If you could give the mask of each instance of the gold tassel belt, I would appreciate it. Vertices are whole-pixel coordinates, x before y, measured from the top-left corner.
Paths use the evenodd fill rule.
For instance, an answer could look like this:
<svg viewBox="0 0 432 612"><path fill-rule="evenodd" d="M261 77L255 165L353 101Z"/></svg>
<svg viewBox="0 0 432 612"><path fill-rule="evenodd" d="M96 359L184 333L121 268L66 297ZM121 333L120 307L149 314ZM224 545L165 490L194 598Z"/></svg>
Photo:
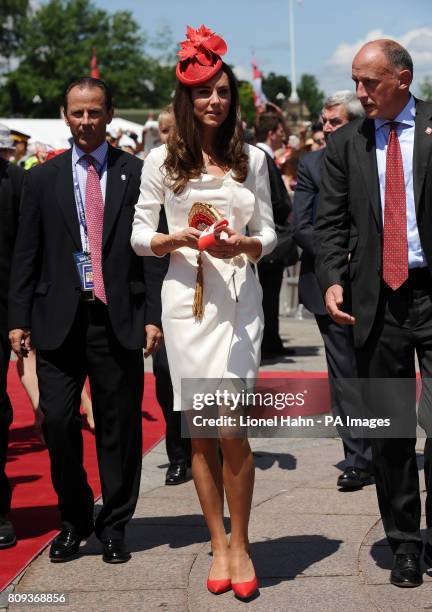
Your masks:
<svg viewBox="0 0 432 612"><path fill-rule="evenodd" d="M188 221L189 227L193 227L201 231L214 224L214 223L223 219L223 215L214 205L204 202L195 202L192 205L188 215ZM201 251L197 257L197 273L194 300L192 307L192 313L197 320L202 320L204 313L203 295L204 287L203 264Z"/></svg>
<svg viewBox="0 0 432 612"><path fill-rule="evenodd" d="M197 257L197 273L195 291L194 299L192 307L192 312L194 316L197 320L202 320L204 313L203 297L204 285L203 268L202 257L202 253L200 252Z"/></svg>

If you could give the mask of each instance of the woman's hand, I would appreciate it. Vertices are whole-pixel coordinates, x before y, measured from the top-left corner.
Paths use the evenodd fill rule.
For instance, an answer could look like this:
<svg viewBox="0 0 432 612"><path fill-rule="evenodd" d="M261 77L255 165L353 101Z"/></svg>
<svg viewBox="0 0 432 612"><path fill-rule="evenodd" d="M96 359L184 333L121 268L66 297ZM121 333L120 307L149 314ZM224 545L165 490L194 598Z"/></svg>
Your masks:
<svg viewBox="0 0 432 612"><path fill-rule="evenodd" d="M217 241L215 245L205 250L212 256L221 259L230 259L244 253L255 259L261 254L261 244L258 239L245 236L235 231L229 227L227 227L222 230L228 235L228 238L221 238L219 234L215 234Z"/></svg>
<svg viewBox="0 0 432 612"><path fill-rule="evenodd" d="M158 233L153 236L150 247L154 253L159 256L163 256L179 248L187 246L194 249L198 248L197 243L201 233L200 231L192 227L188 227L181 231L171 234L166 234Z"/></svg>
<svg viewBox="0 0 432 612"><path fill-rule="evenodd" d="M187 227L181 231L175 233L171 235L173 244L175 249L182 247L189 247L198 250L198 239L202 232L192 227Z"/></svg>

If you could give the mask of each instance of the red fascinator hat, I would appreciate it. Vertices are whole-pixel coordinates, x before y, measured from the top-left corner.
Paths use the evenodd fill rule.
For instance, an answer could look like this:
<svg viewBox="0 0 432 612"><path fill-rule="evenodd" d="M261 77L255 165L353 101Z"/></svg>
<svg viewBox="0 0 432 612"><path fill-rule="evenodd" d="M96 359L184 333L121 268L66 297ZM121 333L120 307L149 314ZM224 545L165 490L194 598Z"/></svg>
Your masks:
<svg viewBox="0 0 432 612"><path fill-rule="evenodd" d="M227 46L224 40L202 24L196 31L189 25L186 32L187 40L180 43L181 48L178 52L180 59L176 68L176 76L181 83L187 86L194 86L202 84L214 76L222 68L222 63L221 56L227 52Z"/></svg>

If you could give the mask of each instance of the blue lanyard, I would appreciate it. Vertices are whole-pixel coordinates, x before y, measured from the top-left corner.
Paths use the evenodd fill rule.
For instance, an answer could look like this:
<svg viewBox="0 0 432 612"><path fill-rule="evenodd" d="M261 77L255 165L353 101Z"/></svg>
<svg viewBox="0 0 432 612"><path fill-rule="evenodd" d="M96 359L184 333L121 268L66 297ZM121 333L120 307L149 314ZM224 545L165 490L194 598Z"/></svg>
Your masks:
<svg viewBox="0 0 432 612"><path fill-rule="evenodd" d="M85 244L82 244L84 252L89 253L89 245L87 225L85 214L85 209L83 200L79 185L76 168L76 164L73 164L73 178L75 199L78 212L79 222L81 227L83 228L85 240Z"/></svg>

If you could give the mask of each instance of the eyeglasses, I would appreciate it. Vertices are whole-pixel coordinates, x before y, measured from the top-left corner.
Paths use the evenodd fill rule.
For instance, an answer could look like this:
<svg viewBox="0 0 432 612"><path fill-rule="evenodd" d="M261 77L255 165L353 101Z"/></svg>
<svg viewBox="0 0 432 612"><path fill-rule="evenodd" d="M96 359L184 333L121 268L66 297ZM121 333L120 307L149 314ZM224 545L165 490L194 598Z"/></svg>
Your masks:
<svg viewBox="0 0 432 612"><path fill-rule="evenodd" d="M318 145L320 146L324 144L325 140L320 138L315 138L317 139L313 139L313 142Z"/></svg>

